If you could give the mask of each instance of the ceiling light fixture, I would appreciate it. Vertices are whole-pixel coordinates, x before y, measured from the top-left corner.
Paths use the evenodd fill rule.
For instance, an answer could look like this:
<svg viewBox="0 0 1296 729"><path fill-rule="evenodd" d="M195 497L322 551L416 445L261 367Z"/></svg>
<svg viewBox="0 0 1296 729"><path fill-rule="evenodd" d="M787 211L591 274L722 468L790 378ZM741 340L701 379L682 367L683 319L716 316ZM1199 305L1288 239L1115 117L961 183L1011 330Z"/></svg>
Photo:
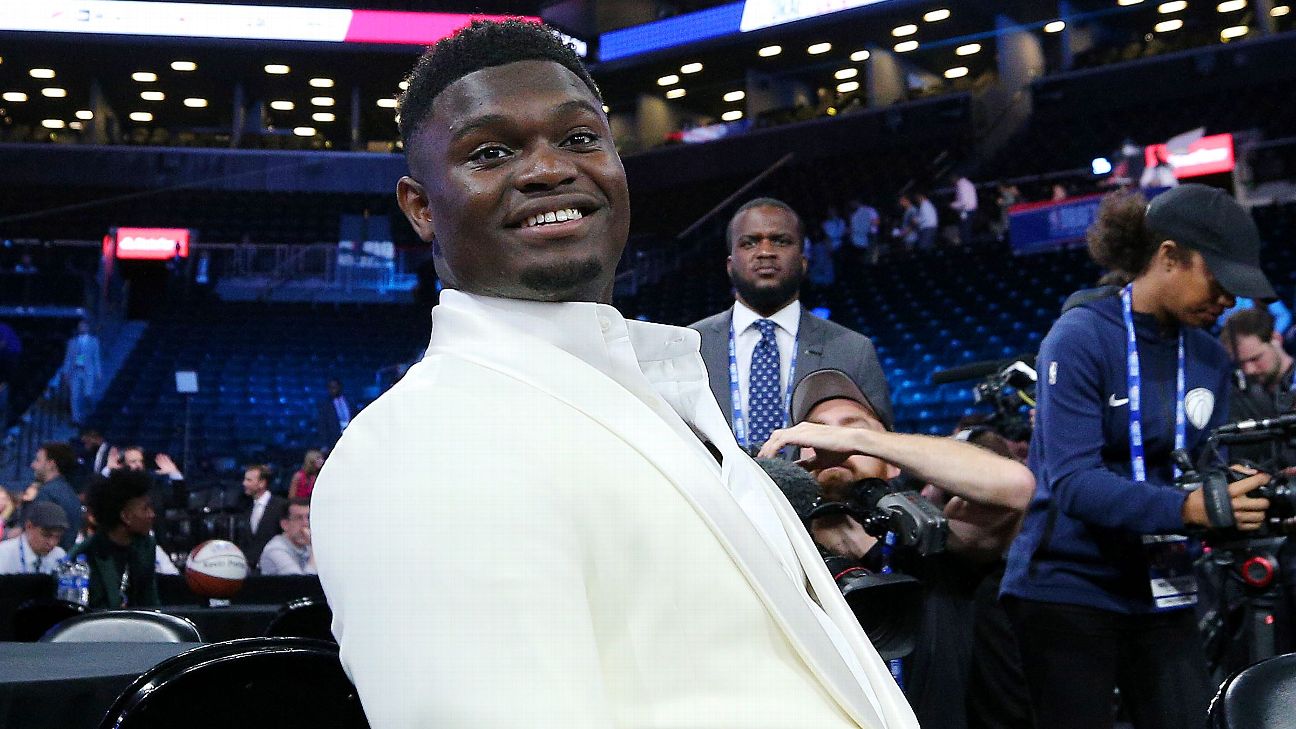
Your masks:
<svg viewBox="0 0 1296 729"><path fill-rule="evenodd" d="M200 97L191 97L189 98L185 98L183 102L186 107L193 108L204 108L208 106L208 100Z"/></svg>
<svg viewBox="0 0 1296 729"><path fill-rule="evenodd" d="M65 89L57 87L48 87L41 90L42 95L49 98L63 98L67 96L67 92Z"/></svg>
<svg viewBox="0 0 1296 729"><path fill-rule="evenodd" d="M32 78L45 79L55 78L55 74L54 70L45 68L34 68L29 70L29 74Z"/></svg>
<svg viewBox="0 0 1296 729"><path fill-rule="evenodd" d="M1047 23L1043 28L1044 32L1049 33L1057 33L1065 29L1066 25L1064 21L1058 20Z"/></svg>
<svg viewBox="0 0 1296 729"><path fill-rule="evenodd" d="M84 126L81 121L74 121L69 123L69 128L76 130L82 130Z"/></svg>
<svg viewBox="0 0 1296 729"><path fill-rule="evenodd" d="M4 101L11 102L26 102L28 98L27 94L22 92L4 92L2 96L0 96Z"/></svg>
<svg viewBox="0 0 1296 729"><path fill-rule="evenodd" d="M770 45L762 48L758 50L758 56L763 57L770 57L778 55L783 51L780 45Z"/></svg>
<svg viewBox="0 0 1296 729"><path fill-rule="evenodd" d="M1174 31L1182 28L1184 22L1180 19L1171 19L1173 20L1164 21L1157 23L1154 27L1154 31L1158 33L1165 33Z"/></svg>
<svg viewBox="0 0 1296 729"><path fill-rule="evenodd" d="M89 120L93 119L94 115L91 110L79 110L74 113L76 117L81 120Z"/></svg>
<svg viewBox="0 0 1296 729"><path fill-rule="evenodd" d="M740 110L732 110L724 112L721 116L721 120L728 122L739 120L743 117L743 112Z"/></svg>
<svg viewBox="0 0 1296 729"><path fill-rule="evenodd" d="M63 129L67 124L61 119L46 119L41 122L43 127L50 129Z"/></svg>
<svg viewBox="0 0 1296 729"><path fill-rule="evenodd" d="M938 9L925 13L922 19L926 22L936 22L948 19L952 12L948 9Z"/></svg>
<svg viewBox="0 0 1296 729"><path fill-rule="evenodd" d="M166 98L164 92L158 91L144 91L140 93L141 99L148 101L162 101Z"/></svg>
<svg viewBox="0 0 1296 729"><path fill-rule="evenodd" d="M311 104L315 106L330 107L335 106L335 99L331 97L321 96L319 97L311 97Z"/></svg>
<svg viewBox="0 0 1296 729"><path fill-rule="evenodd" d="M312 127L300 126L293 129L294 135L304 137L313 137L316 133L316 129Z"/></svg>
<svg viewBox="0 0 1296 729"><path fill-rule="evenodd" d="M676 99L684 97L686 94L686 90L682 88L676 88L667 91L665 95L667 99Z"/></svg>
<svg viewBox="0 0 1296 729"><path fill-rule="evenodd" d="M734 102L743 100L745 97L745 92L741 90L733 91L724 94L723 98L725 102Z"/></svg>
<svg viewBox="0 0 1296 729"><path fill-rule="evenodd" d="M132 73L132 80L143 83L149 83L156 82L158 77L155 72L140 71Z"/></svg>
<svg viewBox="0 0 1296 729"><path fill-rule="evenodd" d="M1169 2L1165 2L1157 6L1157 12L1163 14L1168 14L1178 12L1184 10L1187 6L1186 0L1172 0Z"/></svg>
<svg viewBox="0 0 1296 729"><path fill-rule="evenodd" d="M172 70L183 72L188 72L195 71L197 67L196 63L192 61L177 60L179 61L174 61L169 65Z"/></svg>
<svg viewBox="0 0 1296 729"><path fill-rule="evenodd" d="M335 83L333 79L320 77L319 77L309 79L309 86L316 88L333 88Z"/></svg>
<svg viewBox="0 0 1296 729"><path fill-rule="evenodd" d="M1217 12L1224 13L1233 12L1244 9L1247 5L1246 0L1226 0L1217 5Z"/></svg>
<svg viewBox="0 0 1296 729"><path fill-rule="evenodd" d="M849 93L856 91L861 87L858 81L849 81L837 85L836 88L837 92L842 94Z"/></svg>
<svg viewBox="0 0 1296 729"><path fill-rule="evenodd" d="M275 100L270 103L271 108L278 111L292 111L295 107L295 103L289 100Z"/></svg>
<svg viewBox="0 0 1296 729"><path fill-rule="evenodd" d="M264 66L264 70L267 74L280 75L288 74L290 70L289 66L281 64L268 64Z"/></svg>
<svg viewBox="0 0 1296 729"><path fill-rule="evenodd" d="M870 50L860 50L852 53L849 58L853 62L861 62L867 60L870 56Z"/></svg>
<svg viewBox="0 0 1296 729"><path fill-rule="evenodd" d="M983 47L978 43L972 43L960 46L955 49L956 56L965 56L978 53Z"/></svg>
<svg viewBox="0 0 1296 729"><path fill-rule="evenodd" d="M377 106L384 108L396 108L397 104L396 99L392 98L382 98L377 100Z"/></svg>
<svg viewBox="0 0 1296 729"><path fill-rule="evenodd" d="M894 28L891 32L894 37L902 37L912 35L917 32L918 29L916 25L912 24L906 24Z"/></svg>
<svg viewBox="0 0 1296 729"><path fill-rule="evenodd" d="M153 120L153 114L149 112L131 112L129 115L129 119L136 122L149 122Z"/></svg>
<svg viewBox="0 0 1296 729"><path fill-rule="evenodd" d="M920 46L916 40L910 40L899 43L894 46L894 51L901 53L908 52L916 49Z"/></svg>
<svg viewBox="0 0 1296 729"><path fill-rule="evenodd" d="M331 112L316 112L312 114L312 120L318 122L334 122L336 118L335 114Z"/></svg>
<svg viewBox="0 0 1296 729"><path fill-rule="evenodd" d="M1220 34L1221 40L1227 40L1243 36L1249 32L1249 28L1246 26L1232 26L1222 30Z"/></svg>
<svg viewBox="0 0 1296 729"><path fill-rule="evenodd" d="M1291 11L1291 7L1287 5L1281 5L1275 6L1271 9L1271 17L1280 17L1288 15Z"/></svg>
<svg viewBox="0 0 1296 729"><path fill-rule="evenodd" d="M838 80L845 80L853 78L858 75L858 69L852 68L845 68L839 70L834 73L834 78Z"/></svg>
<svg viewBox="0 0 1296 729"><path fill-rule="evenodd" d="M1144 0L1117 0L1117 4L1121 6L1130 6L1142 3Z"/></svg>
<svg viewBox="0 0 1296 729"><path fill-rule="evenodd" d="M680 68L680 72L684 74L691 74L699 72L703 70L703 64L698 62L694 62L682 65Z"/></svg>
<svg viewBox="0 0 1296 729"><path fill-rule="evenodd" d="M669 86L679 82L679 76L675 74L668 74L657 79L656 83L660 86Z"/></svg>
<svg viewBox="0 0 1296 729"><path fill-rule="evenodd" d="M827 42L811 44L807 49L807 53L811 55L817 55L825 53L831 50L831 43Z"/></svg>
<svg viewBox="0 0 1296 729"><path fill-rule="evenodd" d="M947 69L944 73L944 77L948 79L954 79L963 77L968 75L969 71L968 67L964 66L960 66Z"/></svg>

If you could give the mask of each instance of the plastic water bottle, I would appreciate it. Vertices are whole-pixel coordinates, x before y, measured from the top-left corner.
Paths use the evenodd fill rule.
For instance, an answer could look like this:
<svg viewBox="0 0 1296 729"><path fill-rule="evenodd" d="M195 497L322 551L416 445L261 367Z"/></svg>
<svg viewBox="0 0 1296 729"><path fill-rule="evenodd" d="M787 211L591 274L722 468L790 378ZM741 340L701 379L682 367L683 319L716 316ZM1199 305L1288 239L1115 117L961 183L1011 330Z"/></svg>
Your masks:
<svg viewBox="0 0 1296 729"><path fill-rule="evenodd" d="M85 554L79 554L73 569L73 595L71 601L88 606L90 587L90 568Z"/></svg>
<svg viewBox="0 0 1296 729"><path fill-rule="evenodd" d="M75 577L73 563L66 558L59 561L56 572L57 576L57 598L61 600L71 601L76 602L75 591Z"/></svg>

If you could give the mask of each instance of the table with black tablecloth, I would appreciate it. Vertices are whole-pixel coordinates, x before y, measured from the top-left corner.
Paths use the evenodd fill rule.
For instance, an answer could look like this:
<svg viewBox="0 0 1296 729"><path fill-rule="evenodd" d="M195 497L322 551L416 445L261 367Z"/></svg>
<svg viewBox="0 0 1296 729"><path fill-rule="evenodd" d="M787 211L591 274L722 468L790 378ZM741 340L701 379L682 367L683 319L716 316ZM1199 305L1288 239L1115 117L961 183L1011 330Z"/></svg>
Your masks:
<svg viewBox="0 0 1296 729"><path fill-rule="evenodd" d="M236 604L220 607L214 607L187 605L165 605L154 609L161 612L185 618L193 622L198 629L204 641L211 643L242 638L259 637L264 635L271 621L281 611L282 605L243 605Z"/></svg>
<svg viewBox="0 0 1296 729"><path fill-rule="evenodd" d="M0 727L22 729L90 729L97 726L112 703L133 680L160 662L200 645L193 643L30 643L2 642L0 646Z"/></svg>

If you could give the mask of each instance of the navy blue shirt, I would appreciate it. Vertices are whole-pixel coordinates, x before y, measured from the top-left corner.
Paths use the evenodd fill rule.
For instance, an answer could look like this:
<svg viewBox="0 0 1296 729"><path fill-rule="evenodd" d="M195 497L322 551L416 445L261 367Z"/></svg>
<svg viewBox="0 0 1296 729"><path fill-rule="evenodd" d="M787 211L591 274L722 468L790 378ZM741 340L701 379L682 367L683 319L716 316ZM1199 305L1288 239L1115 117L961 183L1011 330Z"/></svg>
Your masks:
<svg viewBox="0 0 1296 729"><path fill-rule="evenodd" d="M1108 294L1065 311L1043 341L1038 358L1038 406L1029 463L1038 483L1020 532L1010 550L1001 592L1025 599L1082 605L1124 613L1152 611L1148 570L1140 535L1183 531L1182 508L1186 493L1174 487L1171 456L1174 446L1178 330L1165 330L1152 315L1133 314L1142 378L1142 422L1147 482L1138 484L1131 476L1126 336L1120 297ZM1231 366L1224 348L1202 329L1184 329L1187 416L1186 444L1196 459L1211 429L1227 422Z"/></svg>
<svg viewBox="0 0 1296 729"><path fill-rule="evenodd" d="M66 552L70 552L75 545L82 519L81 503L74 490L63 477L60 476L47 482L41 486L35 499L36 502L47 501L54 503L63 509L67 517L69 527L65 532L59 546L63 547Z"/></svg>

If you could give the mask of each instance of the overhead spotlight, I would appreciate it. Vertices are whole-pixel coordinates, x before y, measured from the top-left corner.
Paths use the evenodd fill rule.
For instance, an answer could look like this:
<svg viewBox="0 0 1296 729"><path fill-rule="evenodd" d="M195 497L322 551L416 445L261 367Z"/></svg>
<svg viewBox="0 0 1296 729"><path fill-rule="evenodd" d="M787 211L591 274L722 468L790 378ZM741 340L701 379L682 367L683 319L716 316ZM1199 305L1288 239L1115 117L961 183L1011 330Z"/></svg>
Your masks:
<svg viewBox="0 0 1296 729"><path fill-rule="evenodd" d="M396 108L397 104L396 99L392 98L381 98L377 100L377 106L384 108Z"/></svg>
<svg viewBox="0 0 1296 729"><path fill-rule="evenodd" d="M208 106L208 99L197 97L191 97L189 98L185 98L183 102L186 107L193 108L204 108Z"/></svg>
<svg viewBox="0 0 1296 729"><path fill-rule="evenodd" d="M684 74L691 74L699 72L703 70L703 64L698 62L694 62L682 65L680 68L680 72Z"/></svg>
<svg viewBox="0 0 1296 729"><path fill-rule="evenodd" d="M914 34L918 29L916 25L912 24L906 24L893 28L891 32L894 37L902 37Z"/></svg>
<svg viewBox="0 0 1296 729"><path fill-rule="evenodd" d="M316 129L312 127L300 126L293 129L294 135L304 137L313 137L316 133Z"/></svg>
<svg viewBox="0 0 1296 729"><path fill-rule="evenodd" d="M318 122L334 122L336 118L335 114L331 112L316 112L312 114L312 120Z"/></svg>
<svg viewBox="0 0 1296 729"><path fill-rule="evenodd" d="M770 45L762 48L758 50L758 56L763 57L770 57L778 55L783 51L780 45Z"/></svg>
<svg viewBox="0 0 1296 729"><path fill-rule="evenodd" d="M80 131L84 128L83 122L79 121L74 121L69 123L69 128Z"/></svg>
<svg viewBox="0 0 1296 729"><path fill-rule="evenodd" d="M1220 34L1221 40L1227 40L1243 36L1249 32L1249 28L1246 26L1232 26L1222 30Z"/></svg>
<svg viewBox="0 0 1296 729"><path fill-rule="evenodd" d="M959 46L954 50L957 56L965 56L978 53L983 47L978 43L972 43Z"/></svg>
<svg viewBox="0 0 1296 729"><path fill-rule="evenodd" d="M807 53L811 55L817 55L825 53L831 50L831 43L825 42L811 44L807 49Z"/></svg>
<svg viewBox="0 0 1296 729"><path fill-rule="evenodd" d="M196 62L190 61L179 60L171 62L170 66L172 70L183 72L188 72L195 71L197 67Z"/></svg>
<svg viewBox="0 0 1296 729"><path fill-rule="evenodd" d="M1272 17L1280 17L1288 15L1291 11L1291 7L1287 5L1279 5L1272 8L1270 12Z"/></svg>
<svg viewBox="0 0 1296 729"><path fill-rule="evenodd" d="M963 77L968 75L969 71L968 67L964 66L960 66L947 69L944 73L944 77L948 79L954 79Z"/></svg>
<svg viewBox="0 0 1296 729"><path fill-rule="evenodd" d="M1224 13L1233 12L1244 9L1247 5L1246 0L1226 0L1217 5L1217 12Z"/></svg>
<svg viewBox="0 0 1296 729"><path fill-rule="evenodd" d="M856 91L861 87L858 81L847 81L836 86L836 92L844 94Z"/></svg>
<svg viewBox="0 0 1296 729"><path fill-rule="evenodd" d="M149 83L156 82L158 77L155 72L140 71L132 73L132 80L143 83Z"/></svg>
<svg viewBox="0 0 1296 729"><path fill-rule="evenodd" d="M852 53L849 58L853 62L861 62L867 60L870 56L870 51L866 50L860 50Z"/></svg>
<svg viewBox="0 0 1296 729"><path fill-rule="evenodd" d="M55 72L53 69L43 68L34 68L29 70L29 74L32 78L43 79L55 78Z"/></svg>
<svg viewBox="0 0 1296 729"><path fill-rule="evenodd" d="M686 94L686 90L683 88L675 88L667 91L665 95L667 99L676 99L684 97Z"/></svg>
<svg viewBox="0 0 1296 729"><path fill-rule="evenodd" d="M743 117L743 112L740 110L732 110L724 112L721 116L721 119L727 122L739 120Z"/></svg>
<svg viewBox="0 0 1296 729"><path fill-rule="evenodd" d="M858 75L858 69L852 68L845 68L839 70L834 73L834 77L838 80L844 80L853 78Z"/></svg>
<svg viewBox="0 0 1296 729"><path fill-rule="evenodd" d="M1166 14L1178 12L1184 10L1187 6L1186 0L1172 0L1169 2L1165 2L1157 6L1157 13Z"/></svg>
<svg viewBox="0 0 1296 729"><path fill-rule="evenodd" d="M144 100L149 101L162 101L166 98L164 92L158 91L144 91L140 93L140 97Z"/></svg>
<svg viewBox="0 0 1296 729"><path fill-rule="evenodd" d="M1154 31L1158 33L1168 33L1179 29L1183 27L1183 21L1180 19L1171 19L1173 20L1164 21L1157 23L1154 27Z"/></svg>
<svg viewBox="0 0 1296 729"><path fill-rule="evenodd" d="M280 111L292 111L295 107L295 102L288 100L275 100L270 102L270 107L275 110Z"/></svg>
<svg viewBox="0 0 1296 729"><path fill-rule="evenodd" d="M899 53L908 52L916 49L920 46L916 40L910 40L908 41L904 41L895 45L894 50Z"/></svg>
<svg viewBox="0 0 1296 729"><path fill-rule="evenodd" d="M660 86L669 86L679 82L679 76L675 74L668 74L657 79L656 83Z"/></svg>
<svg viewBox="0 0 1296 729"><path fill-rule="evenodd" d="M63 98L67 96L67 92L65 89L57 87L48 87L41 90L42 95L49 98Z"/></svg>
<svg viewBox="0 0 1296 729"><path fill-rule="evenodd" d="M398 88L402 91L408 90L409 86L409 82L404 80L403 80L398 83Z"/></svg>
<svg viewBox="0 0 1296 729"><path fill-rule="evenodd" d="M81 120L91 120L94 116L93 111L89 110L79 110L74 113L76 117Z"/></svg>
<svg viewBox="0 0 1296 729"><path fill-rule="evenodd" d="M938 9L924 13L923 20L926 22L936 22L948 19L952 12L948 9Z"/></svg>
<svg viewBox="0 0 1296 729"><path fill-rule="evenodd" d="M1117 0L1117 4L1121 6L1129 6L1139 4L1143 2L1143 0Z"/></svg>
<svg viewBox="0 0 1296 729"><path fill-rule="evenodd" d="M264 66L264 70L267 74L280 75L288 74L290 70L289 66L281 64L268 64Z"/></svg>
<svg viewBox="0 0 1296 729"><path fill-rule="evenodd" d="M50 129L63 129L67 124L61 119L46 119L41 122L43 127Z"/></svg>
<svg viewBox="0 0 1296 729"><path fill-rule="evenodd" d="M723 98L725 102L734 102L742 100L745 98L745 91L740 90L729 92L724 94Z"/></svg>
<svg viewBox="0 0 1296 729"><path fill-rule="evenodd" d="M1091 163L1091 172L1095 175L1104 175L1108 174L1112 171L1113 167L1110 161L1107 158L1100 157L1092 159Z"/></svg>
<svg viewBox="0 0 1296 729"><path fill-rule="evenodd" d="M149 112L131 112L129 115L129 120L137 122L149 122L153 120L153 114Z"/></svg>
<svg viewBox="0 0 1296 729"><path fill-rule="evenodd" d="M1049 33L1057 33L1065 29L1066 25L1064 21L1058 20L1047 23L1043 28L1044 32Z"/></svg>
<svg viewBox="0 0 1296 729"><path fill-rule="evenodd" d="M317 77L309 79L309 86L316 88L332 88L335 83L333 79L321 77Z"/></svg>
<svg viewBox="0 0 1296 729"><path fill-rule="evenodd" d="M331 107L335 105L335 99L331 97L323 96L312 97L310 101L313 106Z"/></svg>
<svg viewBox="0 0 1296 729"><path fill-rule="evenodd" d="M4 92L2 96L0 96L4 101L11 102L26 102L28 98L27 94L22 92Z"/></svg>

